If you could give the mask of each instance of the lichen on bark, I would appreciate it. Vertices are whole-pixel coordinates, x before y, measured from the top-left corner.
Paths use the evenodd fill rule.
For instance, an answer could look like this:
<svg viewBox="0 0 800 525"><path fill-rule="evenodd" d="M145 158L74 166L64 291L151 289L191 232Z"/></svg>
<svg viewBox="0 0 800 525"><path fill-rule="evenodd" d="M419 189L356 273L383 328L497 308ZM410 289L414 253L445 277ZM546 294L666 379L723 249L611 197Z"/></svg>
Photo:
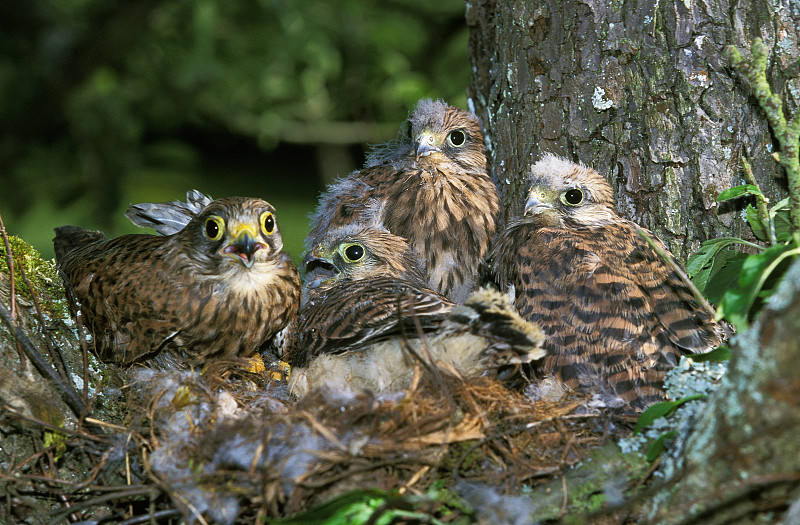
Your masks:
<svg viewBox="0 0 800 525"><path fill-rule="evenodd" d="M665 469L670 475L651 501L646 517L652 523L743 523L783 511L800 496L800 394L800 343L796 336L800 331L800 261L796 261L751 329L734 337L728 373L692 426L692 431L686 436L679 455L665 457Z"/></svg>

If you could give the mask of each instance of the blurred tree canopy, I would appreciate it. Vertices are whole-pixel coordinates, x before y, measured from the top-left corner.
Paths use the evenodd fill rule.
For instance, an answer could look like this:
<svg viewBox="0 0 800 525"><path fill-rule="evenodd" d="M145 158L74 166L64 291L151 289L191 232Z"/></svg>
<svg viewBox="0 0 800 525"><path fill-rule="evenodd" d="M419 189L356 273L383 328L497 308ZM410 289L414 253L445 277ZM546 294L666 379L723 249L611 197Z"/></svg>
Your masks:
<svg viewBox="0 0 800 525"><path fill-rule="evenodd" d="M343 174L363 163L363 144L390 140L417 100L428 95L464 107L469 74L463 0L400 0L377 3L360 0L249 0L38 0L0 4L0 206L9 231L24 236L49 256L53 226L69 222L102 229L113 235L132 230L121 213L130 202L179 199L192 186L217 197L240 194L264 197L276 206L285 240L296 256L307 226L307 217L326 178Z"/></svg>

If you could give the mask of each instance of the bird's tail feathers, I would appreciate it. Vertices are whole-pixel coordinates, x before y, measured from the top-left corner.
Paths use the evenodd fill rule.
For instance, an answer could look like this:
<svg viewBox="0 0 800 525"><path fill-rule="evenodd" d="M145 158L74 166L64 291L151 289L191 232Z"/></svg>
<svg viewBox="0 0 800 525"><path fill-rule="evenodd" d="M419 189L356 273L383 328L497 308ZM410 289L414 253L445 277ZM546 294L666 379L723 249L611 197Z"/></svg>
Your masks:
<svg viewBox="0 0 800 525"><path fill-rule="evenodd" d="M55 236L53 240L55 253L57 261L61 261L66 254L75 249L97 241L105 240L105 236L102 232L94 230L90 230L70 225L55 227Z"/></svg>
<svg viewBox="0 0 800 525"><path fill-rule="evenodd" d="M476 291L461 305L454 308L448 316L451 321L469 325L472 332L490 339L495 343L491 345L491 365L495 367L507 365L520 365L543 358L547 352L542 348L545 336L540 327L536 324L523 319L510 303L507 296L494 289L487 288Z"/></svg>

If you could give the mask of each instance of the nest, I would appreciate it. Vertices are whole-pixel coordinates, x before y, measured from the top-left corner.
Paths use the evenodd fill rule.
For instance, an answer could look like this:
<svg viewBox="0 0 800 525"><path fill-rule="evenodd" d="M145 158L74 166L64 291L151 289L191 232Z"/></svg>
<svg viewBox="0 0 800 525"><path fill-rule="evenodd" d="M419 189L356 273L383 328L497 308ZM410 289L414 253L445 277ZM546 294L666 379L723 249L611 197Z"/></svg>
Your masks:
<svg viewBox="0 0 800 525"><path fill-rule="evenodd" d="M609 438L628 433L630 419L594 408L585 396L562 391L556 395L515 391L490 378L461 379L443 370L419 369L409 390L380 396L368 393L316 390L298 402L289 398L285 381L272 379L269 373L234 372L220 384L195 371L159 372L146 369L119 370L95 361L59 318L34 312L33 304L18 303L15 320L3 306L3 317L20 343L19 350L7 333L1 350L6 370L0 395L3 407L0 423L3 444L0 475L0 517L8 523L56 523L92 520L120 523L254 523L254 519L285 517L324 506L352 494L386 493L398 498L418 497L417 510L442 521L471 516L471 509L446 505L441 498L424 498L433 490L460 491L459 487L487 486L499 494L518 494L521 488L553 481ZM70 385L74 377L104 378L78 389ZM58 323L65 335L54 344L47 332ZM8 299L8 279L2 279L0 287ZM393 500L389 497L376 512L385 512Z"/></svg>

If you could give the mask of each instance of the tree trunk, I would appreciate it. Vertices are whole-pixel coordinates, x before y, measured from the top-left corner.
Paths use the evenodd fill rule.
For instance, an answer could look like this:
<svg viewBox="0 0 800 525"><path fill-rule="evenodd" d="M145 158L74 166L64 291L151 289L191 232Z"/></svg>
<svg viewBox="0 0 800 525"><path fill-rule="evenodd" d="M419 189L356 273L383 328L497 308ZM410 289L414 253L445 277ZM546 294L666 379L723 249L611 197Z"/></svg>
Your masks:
<svg viewBox="0 0 800 525"><path fill-rule="evenodd" d="M521 176L543 152L553 152L593 167L608 178L615 190L620 213L655 231L681 260L696 250L703 240L724 235L751 236L740 212L744 202L716 204L719 192L744 183L740 160L747 156L760 186L773 203L786 196L785 174L771 156L774 144L766 119L743 79L728 64L722 49L732 43L748 57L751 41L760 36L771 50L767 76L773 91L780 94L788 117L797 113L800 96L800 4L786 0L771 2L723 0L666 2L635 0L608 3L592 0L541 1L467 0L473 77L469 95L474 111L483 119L494 176L501 187L506 211L515 205L524 186ZM753 329L733 338L733 355L726 378L675 447L677 457L665 458L664 483L637 504L638 521L653 523L749 523L783 516L784 524L800 518L800 382L798 332L800 328L800 264L796 263Z"/></svg>
<svg viewBox="0 0 800 525"><path fill-rule="evenodd" d="M740 215L743 202L717 204L715 198L723 190L743 183L740 158L749 157L757 180L773 203L785 196L785 176L770 155L774 147L767 123L744 82L732 71L721 49L732 43L749 56L749 42L760 36L772 50L768 78L774 91L782 94L785 109L794 113L800 101L800 82L797 78L800 7L790 1L723 0L665 2L638 0L611 2L588 0L541 1L467 0L473 80L468 95L476 113L483 119L493 172L502 189L506 209L520 193L519 176L544 152L554 152L595 168L608 178L615 190L621 214L656 232L681 260L697 249L701 241L722 235L751 235Z"/></svg>
<svg viewBox="0 0 800 525"><path fill-rule="evenodd" d="M800 393L800 276L800 261L796 261L756 323L748 330L734 339L728 374L693 423L691 432L681 445L672 447L680 451L678 457L666 458L664 471L668 477L665 484L641 509L648 522L664 524L778 523L776 517L788 510L780 523L788 525L800 522Z"/></svg>

